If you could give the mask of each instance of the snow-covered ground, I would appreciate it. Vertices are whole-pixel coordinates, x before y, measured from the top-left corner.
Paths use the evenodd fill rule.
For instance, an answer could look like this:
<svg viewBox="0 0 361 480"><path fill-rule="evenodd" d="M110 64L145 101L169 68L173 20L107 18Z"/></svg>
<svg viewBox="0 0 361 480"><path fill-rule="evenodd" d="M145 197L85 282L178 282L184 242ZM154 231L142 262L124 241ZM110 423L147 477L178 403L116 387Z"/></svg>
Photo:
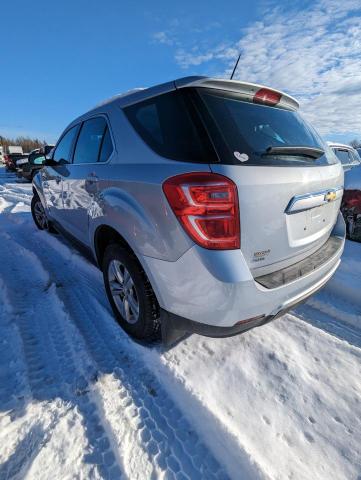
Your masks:
<svg viewBox="0 0 361 480"><path fill-rule="evenodd" d="M160 345L145 347L130 340L114 322L105 295L100 272L59 236L37 231L30 216L31 185L19 182L0 167L0 479L71 479L75 478L184 479L356 479L361 479L361 244L347 243L342 265L327 287L297 310L266 326L229 339L210 339L193 335L166 353Z"/></svg>

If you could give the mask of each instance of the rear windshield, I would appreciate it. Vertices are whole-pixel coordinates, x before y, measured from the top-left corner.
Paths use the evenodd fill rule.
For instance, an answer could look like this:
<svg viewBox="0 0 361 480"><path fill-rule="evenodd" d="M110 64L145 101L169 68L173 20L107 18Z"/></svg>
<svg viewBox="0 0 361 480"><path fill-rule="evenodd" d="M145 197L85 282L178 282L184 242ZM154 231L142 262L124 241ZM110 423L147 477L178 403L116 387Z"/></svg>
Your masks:
<svg viewBox="0 0 361 480"><path fill-rule="evenodd" d="M187 91L174 91L163 94L124 108L125 113L129 121L145 143L158 154L167 158L184 162L203 163L212 163L218 160L205 129L197 113L193 104L189 99Z"/></svg>
<svg viewBox="0 0 361 480"><path fill-rule="evenodd" d="M250 165L313 165L317 166L337 163L337 159L315 131L297 112L293 111L246 102L237 95L229 92L212 89L198 88L198 102L200 111L218 151L222 163L226 163ZM317 155L310 156L300 149L299 153L295 151L291 153L287 152L286 147L307 147L323 150ZM277 153L272 153L272 147L277 147ZM281 152L283 147L286 152Z"/></svg>

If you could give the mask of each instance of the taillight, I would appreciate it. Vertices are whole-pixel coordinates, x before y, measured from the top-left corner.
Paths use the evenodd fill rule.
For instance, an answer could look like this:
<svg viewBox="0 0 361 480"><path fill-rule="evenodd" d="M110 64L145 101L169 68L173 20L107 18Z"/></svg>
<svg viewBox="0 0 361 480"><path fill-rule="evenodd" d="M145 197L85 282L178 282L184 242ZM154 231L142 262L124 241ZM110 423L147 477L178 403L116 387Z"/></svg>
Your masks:
<svg viewBox="0 0 361 480"><path fill-rule="evenodd" d="M282 95L278 92L265 88L260 88L256 93L253 98L253 103L263 104L271 106L278 104L280 100Z"/></svg>
<svg viewBox="0 0 361 480"><path fill-rule="evenodd" d="M170 205L177 218L187 233L196 243L205 248L223 250L240 248L240 223L237 188L233 181L226 177L218 174L203 172L205 173L188 173L169 178L163 184L163 190Z"/></svg>

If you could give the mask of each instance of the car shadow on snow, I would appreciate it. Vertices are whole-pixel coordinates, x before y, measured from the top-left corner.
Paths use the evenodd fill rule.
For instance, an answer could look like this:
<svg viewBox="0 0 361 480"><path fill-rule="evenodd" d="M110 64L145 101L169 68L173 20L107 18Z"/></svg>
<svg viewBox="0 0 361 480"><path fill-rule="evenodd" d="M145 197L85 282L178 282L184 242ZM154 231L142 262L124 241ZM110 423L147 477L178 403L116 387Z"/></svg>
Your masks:
<svg viewBox="0 0 361 480"><path fill-rule="evenodd" d="M361 331L349 323L339 318L335 318L335 316L327 312L321 311L317 306L317 296L315 302L313 298L308 302L300 306L292 312L298 317L316 327L342 340L346 341L350 344L361 349ZM356 317L356 315L351 313L346 312L346 314L352 315Z"/></svg>

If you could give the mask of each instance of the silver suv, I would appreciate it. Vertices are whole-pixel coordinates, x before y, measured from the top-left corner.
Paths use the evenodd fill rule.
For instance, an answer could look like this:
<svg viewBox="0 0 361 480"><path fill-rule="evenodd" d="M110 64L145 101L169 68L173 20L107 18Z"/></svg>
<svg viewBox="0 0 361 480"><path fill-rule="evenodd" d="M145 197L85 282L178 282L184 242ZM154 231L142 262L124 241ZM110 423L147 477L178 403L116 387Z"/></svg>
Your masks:
<svg viewBox="0 0 361 480"><path fill-rule="evenodd" d="M329 147L297 112L298 104L293 98L276 90L253 84L199 77L188 77L144 90L131 92L111 99L78 118L67 127L41 172L34 178L32 212L36 225L41 229L55 229L66 234L88 250L103 272L106 291L117 321L129 334L139 339L150 340L161 333L166 344L171 344L187 332L222 337L239 333L274 319L322 287L337 269L344 244L345 228L339 210L343 189L343 171L341 165Z"/></svg>

